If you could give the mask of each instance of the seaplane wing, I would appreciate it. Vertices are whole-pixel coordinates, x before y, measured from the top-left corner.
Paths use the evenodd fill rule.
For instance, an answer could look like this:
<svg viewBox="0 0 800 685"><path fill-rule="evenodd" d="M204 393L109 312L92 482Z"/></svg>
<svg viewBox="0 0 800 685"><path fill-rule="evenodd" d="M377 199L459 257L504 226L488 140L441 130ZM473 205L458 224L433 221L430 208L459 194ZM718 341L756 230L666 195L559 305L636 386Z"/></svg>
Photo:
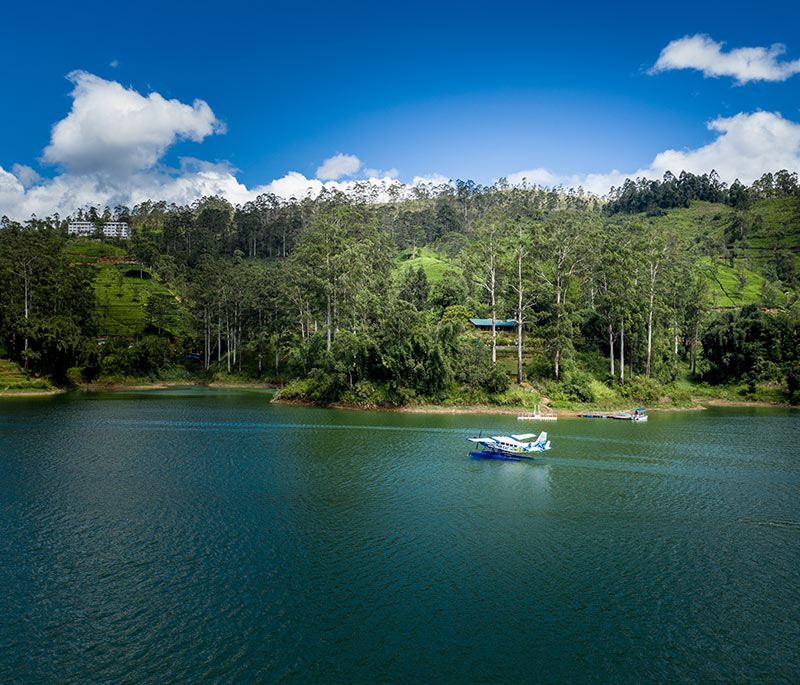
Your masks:
<svg viewBox="0 0 800 685"><path fill-rule="evenodd" d="M529 441L533 438L535 438L538 436L536 434L532 434L526 433L528 434L519 434L511 435L510 437L516 440L521 441Z"/></svg>
<svg viewBox="0 0 800 685"><path fill-rule="evenodd" d="M533 443L534 445L538 445L547 443L547 433L543 431L537 437L536 434L523 434L511 435L510 437L518 441L529 441L533 438L537 438Z"/></svg>

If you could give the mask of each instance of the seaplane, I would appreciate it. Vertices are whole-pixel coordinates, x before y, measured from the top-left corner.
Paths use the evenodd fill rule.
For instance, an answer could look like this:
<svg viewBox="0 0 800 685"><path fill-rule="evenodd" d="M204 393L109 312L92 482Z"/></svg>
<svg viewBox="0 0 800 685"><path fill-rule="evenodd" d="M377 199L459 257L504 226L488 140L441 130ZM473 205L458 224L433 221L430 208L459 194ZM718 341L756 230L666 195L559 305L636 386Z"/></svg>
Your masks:
<svg viewBox="0 0 800 685"><path fill-rule="evenodd" d="M533 434L522 434L503 436L467 438L467 440L482 446L482 451L470 452L470 456L511 461L519 461L523 459L535 459L530 453L539 453L551 449L551 445L546 432L542 432L537 436Z"/></svg>

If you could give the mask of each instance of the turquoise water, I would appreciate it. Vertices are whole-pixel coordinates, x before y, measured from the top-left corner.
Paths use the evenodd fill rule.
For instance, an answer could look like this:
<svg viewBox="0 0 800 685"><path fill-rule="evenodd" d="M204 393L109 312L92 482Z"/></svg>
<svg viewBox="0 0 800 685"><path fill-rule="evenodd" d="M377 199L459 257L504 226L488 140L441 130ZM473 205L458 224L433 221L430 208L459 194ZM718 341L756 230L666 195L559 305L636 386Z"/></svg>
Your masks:
<svg viewBox="0 0 800 685"><path fill-rule="evenodd" d="M272 405L266 392L180 389L0 401L0 682L356 682L797 682L800 666L800 412L743 407L651 415L648 424L568 418L539 426L502 416L402 414L340 411ZM471 459L466 436L540 430L548 430L554 448L534 463Z"/></svg>

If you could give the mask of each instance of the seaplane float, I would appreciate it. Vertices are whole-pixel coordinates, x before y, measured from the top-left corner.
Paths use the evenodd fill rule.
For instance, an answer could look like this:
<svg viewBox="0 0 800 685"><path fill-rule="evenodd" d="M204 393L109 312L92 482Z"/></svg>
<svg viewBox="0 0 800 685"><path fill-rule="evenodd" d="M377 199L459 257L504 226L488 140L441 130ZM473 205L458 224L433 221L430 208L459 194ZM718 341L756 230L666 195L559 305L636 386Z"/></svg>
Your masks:
<svg viewBox="0 0 800 685"><path fill-rule="evenodd" d="M538 437L534 434L522 434L503 436L467 438L467 440L482 446L482 451L470 452L470 456L511 461L519 461L523 459L534 459L531 453L539 453L551 449L551 445L546 432L541 432Z"/></svg>

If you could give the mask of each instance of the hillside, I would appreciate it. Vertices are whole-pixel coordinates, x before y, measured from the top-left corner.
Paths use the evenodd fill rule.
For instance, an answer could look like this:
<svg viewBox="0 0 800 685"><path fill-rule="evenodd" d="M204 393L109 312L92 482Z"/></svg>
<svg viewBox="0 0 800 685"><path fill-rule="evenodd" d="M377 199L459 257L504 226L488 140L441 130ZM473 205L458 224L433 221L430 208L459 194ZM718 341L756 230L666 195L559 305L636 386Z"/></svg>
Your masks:
<svg viewBox="0 0 800 685"><path fill-rule="evenodd" d="M764 303L765 298L770 306L784 306L787 301L784 291L796 288L796 281L800 259L800 198L794 197L761 199L745 210L736 210L724 204L694 200L689 207L634 215L635 219L654 230L674 234L693 247L709 270L711 300L713 308L727 308ZM770 290L771 282L777 287Z"/></svg>
<svg viewBox="0 0 800 685"><path fill-rule="evenodd" d="M187 335L190 329L190 318L175 291L166 284L161 283L151 271L128 256L123 248L109 243L87 240L75 240L67 243L67 251L71 262L93 265L96 270L94 284L97 301L98 333L102 336L132 337L148 333L159 333L180 336Z"/></svg>
<svg viewBox="0 0 800 685"><path fill-rule="evenodd" d="M431 247L422 247L415 250L407 250L400 254L395 261L393 272L395 280L400 279L410 267L415 272L422 267L429 284L439 281L446 270L452 266L445 256Z"/></svg>

